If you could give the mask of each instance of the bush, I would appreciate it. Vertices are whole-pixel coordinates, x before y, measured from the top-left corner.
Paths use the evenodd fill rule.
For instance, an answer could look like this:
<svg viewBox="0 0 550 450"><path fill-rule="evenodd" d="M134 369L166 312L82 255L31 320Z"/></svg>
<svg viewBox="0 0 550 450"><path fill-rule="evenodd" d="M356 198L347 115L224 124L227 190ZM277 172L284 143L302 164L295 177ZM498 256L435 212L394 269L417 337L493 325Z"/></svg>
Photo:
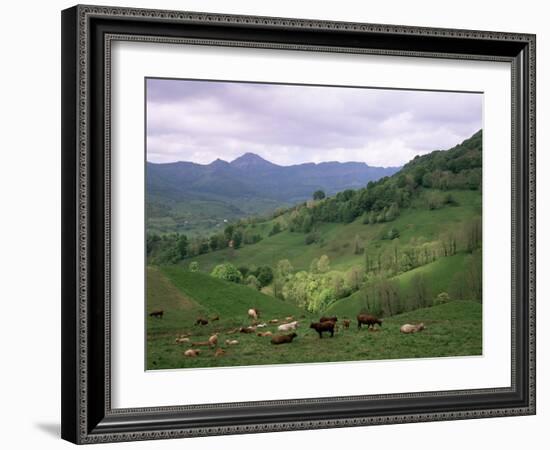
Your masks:
<svg viewBox="0 0 550 450"><path fill-rule="evenodd" d="M382 239L387 240L392 240L398 238L400 235L400 233L398 229L391 227L387 232L383 234Z"/></svg>
<svg viewBox="0 0 550 450"><path fill-rule="evenodd" d="M306 245L310 245L316 242L318 242L319 238L319 237L318 233L314 232L307 234L305 238L305 243Z"/></svg>
<svg viewBox="0 0 550 450"><path fill-rule="evenodd" d="M229 263L225 263L216 266L211 273L211 276L232 282L239 283L242 281L242 274L233 264Z"/></svg>
<svg viewBox="0 0 550 450"><path fill-rule="evenodd" d="M448 293L444 292L439 293L434 301L434 305L439 305L447 303L450 301L450 297Z"/></svg>
<svg viewBox="0 0 550 450"><path fill-rule="evenodd" d="M198 262L194 261L189 264L189 271L195 273L193 272L198 272L199 268L199 266Z"/></svg>
<svg viewBox="0 0 550 450"><path fill-rule="evenodd" d="M253 288L257 290L260 290L261 288L260 282L258 280L254 275L249 275L246 279L246 285Z"/></svg>
<svg viewBox="0 0 550 450"><path fill-rule="evenodd" d="M281 232L282 230L282 228L279 222L276 222L273 226L269 233L269 236L272 236L277 234Z"/></svg>
<svg viewBox="0 0 550 450"><path fill-rule="evenodd" d="M254 274L262 287L269 285L273 279L273 272L270 266L261 266L254 272L253 276Z"/></svg>

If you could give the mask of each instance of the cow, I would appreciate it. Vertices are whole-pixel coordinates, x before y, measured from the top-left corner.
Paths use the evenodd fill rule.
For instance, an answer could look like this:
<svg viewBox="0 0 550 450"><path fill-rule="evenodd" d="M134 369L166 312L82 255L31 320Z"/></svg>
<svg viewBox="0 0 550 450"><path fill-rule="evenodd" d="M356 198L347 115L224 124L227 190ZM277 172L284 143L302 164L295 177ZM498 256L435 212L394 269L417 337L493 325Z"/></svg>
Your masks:
<svg viewBox="0 0 550 450"><path fill-rule="evenodd" d="M322 338L322 333L325 332L329 332L331 337L335 336L334 335L335 322L331 321L322 321L324 322L311 323L310 328L315 329L319 335L320 338Z"/></svg>
<svg viewBox="0 0 550 450"><path fill-rule="evenodd" d="M362 328L361 327L362 324L366 324L368 329L372 327L374 330L374 326L377 324L382 327L382 320L381 320L374 316L369 314L360 314L357 316L358 328Z"/></svg>

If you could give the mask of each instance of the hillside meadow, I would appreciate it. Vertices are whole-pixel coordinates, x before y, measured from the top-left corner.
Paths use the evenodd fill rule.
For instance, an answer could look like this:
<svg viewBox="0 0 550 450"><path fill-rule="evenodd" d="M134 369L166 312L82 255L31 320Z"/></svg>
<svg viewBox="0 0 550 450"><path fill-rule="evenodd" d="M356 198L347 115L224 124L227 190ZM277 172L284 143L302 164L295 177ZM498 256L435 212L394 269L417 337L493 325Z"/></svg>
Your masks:
<svg viewBox="0 0 550 450"><path fill-rule="evenodd" d="M320 188L312 192L309 200L274 209L269 214L245 216L237 220L210 221L203 234L147 233L147 312L162 311L162 318L147 316L147 368L200 367L398 358L479 355L482 350L482 245L481 130L470 138L450 149L416 157L395 173L369 182L358 190L346 189L329 196ZM298 320L297 337L292 343L274 347L268 337L240 333L239 328L260 324L276 318L280 323ZM321 338L308 326L324 315L337 316L339 328L334 337ZM183 352L193 343L203 342L218 334L218 343L211 348L201 347L201 357L183 357ZM206 190L230 179L217 180L210 168L206 180L199 174L205 169L192 166L198 183ZM383 320L383 326L372 329L357 329L357 314L369 314ZM404 323L424 324L426 329L413 335L403 335L399 330ZM265 194L271 192L273 181L256 175L255 182ZM252 157L247 158L247 169L269 167L271 163ZM289 177L283 191L290 195L294 188L307 193L307 184L293 185ZM278 334L277 325L267 323L254 331ZM250 308L258 308L262 316L253 323L246 314ZM164 197L178 198L184 191L168 191L170 184L164 184ZM195 215L195 221L216 213L215 208ZM176 345L176 337L189 336L189 342ZM236 347L225 346L226 339L238 339ZM162 205L156 202L154 215L162 216ZM232 173L233 169L222 161L215 164ZM345 319L352 321L349 330L341 327ZM207 325L196 325L198 318L209 320ZM176 165L167 169L179 171L184 166ZM231 200L221 206L232 208ZM232 189L223 194L231 198ZM217 349L221 356L213 357Z"/></svg>
<svg viewBox="0 0 550 450"><path fill-rule="evenodd" d="M482 355L481 338L482 307L478 302L455 301L386 318L382 327L371 331L364 327L359 329L353 319L349 329L344 329L341 325L332 339L327 335L320 339L315 331L309 328L309 322L319 318L299 310L281 301L246 288L201 274L188 272L176 267L147 268L148 292L158 293L150 296L150 308L164 308L165 313L163 319L147 317L147 370L156 369L237 366L296 363L325 362L476 355ZM278 318L282 321L289 315L294 315L300 323L297 332L298 336L290 345L272 346L269 337L260 337L255 334L229 333L236 327L251 325L246 313L250 304L258 305L261 312L261 321ZM200 346L201 354L195 358L188 358L183 355L184 351L192 347L190 343L176 344L175 339L182 334L190 334L191 343L205 341L214 333L218 333L219 345L214 348ZM399 329L402 324L423 322L426 328L423 332L409 335L401 334ZM195 317L219 315L220 319L205 326L195 325ZM239 345L225 345L226 338L239 340ZM214 351L221 347L226 353L220 357L214 357ZM269 325L261 330L276 333L276 325ZM346 317L355 318L343 312L340 321ZM200 298L200 304L195 298Z"/></svg>

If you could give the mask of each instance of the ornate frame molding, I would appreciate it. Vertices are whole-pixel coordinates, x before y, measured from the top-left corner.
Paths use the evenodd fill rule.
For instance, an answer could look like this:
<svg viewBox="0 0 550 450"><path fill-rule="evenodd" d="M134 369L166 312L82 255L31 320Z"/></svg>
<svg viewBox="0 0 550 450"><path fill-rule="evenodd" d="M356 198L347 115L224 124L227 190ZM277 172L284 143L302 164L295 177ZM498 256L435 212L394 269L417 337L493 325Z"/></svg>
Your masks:
<svg viewBox="0 0 550 450"><path fill-rule="evenodd" d="M72 190L63 196L64 222L63 280L63 377L72 381L63 391L63 437L76 443L90 443L308 429L535 414L535 71L535 35L523 34L294 19L90 6L77 6L63 12L64 30L63 73L64 79L63 188ZM512 106L513 200L512 216L513 278L513 303L512 384L510 388L406 394L327 398L176 407L112 410L110 399L110 90L111 43L117 40L202 45L235 46L275 49L393 55L400 56L504 61L512 63ZM485 395L516 393L520 382L528 396L506 406L384 414L373 414L353 417L286 420L258 423L203 426L169 426L170 414L181 414L191 409L205 411L222 408L265 407L314 404L322 405L351 400L365 401L397 399L407 401L429 397L473 397ZM405 49L336 45L296 42L291 43L227 38L155 36L131 32L92 31L93 23L99 19L121 23L120 27L129 22L145 25L156 22L172 27L191 25L210 29L220 27L228 30L233 26L242 27L252 34L259 30L268 30L274 36L282 36L292 32L319 30L337 34L344 38L350 34L376 37L378 43L387 38L398 37L404 42L411 38L410 48ZM417 37L425 37L437 42L441 39L455 39L459 42L471 41L472 48L482 42L497 42L504 51L489 54L464 51L448 53L435 48L414 49ZM102 103L104 121L100 132L103 152L101 163L102 180L95 178L98 169L89 162L98 158L92 149L94 118L90 113L97 95L97 75L104 71ZM90 367L97 363L88 353L103 342L104 365L103 406L95 405L92 409L91 394ZM89 319L98 309L91 309L97 273L91 274L90 269L98 261L92 256L98 244L103 247L99 253L103 260L102 325ZM526 351L517 356L516 336L524 336ZM97 220L103 220L103 238L93 242L91 236L97 233ZM96 54L101 53L92 39L98 36L104 48L99 69ZM524 307L524 322L518 324L515 313ZM92 206L98 200L104 215L100 218ZM136 420L133 424L121 426L120 421L129 417ZM97 183L102 183L100 200L95 190ZM524 298L515 298L521 290L529 294ZM150 418L145 426L140 419L145 415ZM522 374L516 373L516 363L521 364ZM518 260L524 273L516 273ZM101 330L103 338L96 336Z"/></svg>

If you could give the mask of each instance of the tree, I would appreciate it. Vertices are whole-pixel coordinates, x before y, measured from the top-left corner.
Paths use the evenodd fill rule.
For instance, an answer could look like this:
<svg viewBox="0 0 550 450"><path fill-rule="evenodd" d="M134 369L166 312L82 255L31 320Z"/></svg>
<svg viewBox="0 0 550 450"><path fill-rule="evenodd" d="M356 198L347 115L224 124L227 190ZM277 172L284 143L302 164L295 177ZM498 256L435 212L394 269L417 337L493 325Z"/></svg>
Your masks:
<svg viewBox="0 0 550 450"><path fill-rule="evenodd" d="M285 278L289 276L293 271L294 269L291 263L288 259L282 259L284 260L280 260L277 264L276 273L277 271L277 276L281 278Z"/></svg>
<svg viewBox="0 0 550 450"><path fill-rule="evenodd" d="M326 196L324 191L322 190L318 190L313 193L313 199L316 200L321 200L325 198Z"/></svg>
<svg viewBox="0 0 550 450"><path fill-rule="evenodd" d="M360 235L356 235L354 239L354 254L357 255L362 254L364 250L364 249L361 244L361 240L359 236Z"/></svg>
<svg viewBox="0 0 550 450"><path fill-rule="evenodd" d="M246 285L253 288L257 290L260 290L261 288L260 282L258 280L254 275L249 275L246 279Z"/></svg>
<svg viewBox="0 0 550 450"><path fill-rule="evenodd" d="M189 271L193 273L198 272L199 268L199 263L195 261L194 261L189 264Z"/></svg>
<svg viewBox="0 0 550 450"><path fill-rule="evenodd" d="M348 285L352 291L356 291L360 288L363 277L363 271L361 267L357 266L351 268L346 275L346 281Z"/></svg>
<svg viewBox="0 0 550 450"><path fill-rule="evenodd" d="M268 285L272 282L273 278L273 272L270 266L260 266L255 272L254 274L258 280L262 288L263 287Z"/></svg>
<svg viewBox="0 0 550 450"><path fill-rule="evenodd" d="M233 264L229 263L225 263L216 266L211 273L211 276L232 282L239 283L242 281L242 274Z"/></svg>
<svg viewBox="0 0 550 450"><path fill-rule="evenodd" d="M414 308L420 308L429 306L429 297L427 284L423 275L421 274L415 274L411 280L411 296L412 294L411 302Z"/></svg>
<svg viewBox="0 0 550 450"><path fill-rule="evenodd" d="M186 235L182 234L183 235L180 235L177 241L177 247L180 259L184 259L187 255L187 251L189 243Z"/></svg>
<svg viewBox="0 0 550 450"><path fill-rule="evenodd" d="M225 227L224 231L224 235L226 240L229 241L233 238L234 228L234 226L233 225L229 225Z"/></svg>
<svg viewBox="0 0 550 450"><path fill-rule="evenodd" d="M241 273L244 279L246 278L250 271L250 269L248 267L244 266L239 266L238 269Z"/></svg>
<svg viewBox="0 0 550 450"><path fill-rule="evenodd" d="M332 278L331 284L331 288L333 292L336 299L342 298L346 296L346 294L349 294L349 290L347 293L344 285L344 281L342 277L342 276L337 273Z"/></svg>
<svg viewBox="0 0 550 450"><path fill-rule="evenodd" d="M238 230L236 230L233 234L233 247L237 249L241 246L243 239L243 235L242 231Z"/></svg>
<svg viewBox="0 0 550 450"><path fill-rule="evenodd" d="M224 247L224 240L223 235L211 235L209 241L210 250L215 251Z"/></svg>
<svg viewBox="0 0 550 450"><path fill-rule="evenodd" d="M310 270L308 271L313 274L318 273L318 269L319 259L315 258L311 261L310 266Z"/></svg>
<svg viewBox="0 0 550 450"><path fill-rule="evenodd" d="M319 273L325 273L329 271L330 269L330 261L328 256L326 255L322 255L319 260L317 265L317 269Z"/></svg>
<svg viewBox="0 0 550 450"><path fill-rule="evenodd" d="M399 215L399 208L396 202L395 202L390 205L390 206L385 214L384 218L386 222L395 220Z"/></svg>
<svg viewBox="0 0 550 450"><path fill-rule="evenodd" d="M273 226L270 232L269 231L269 236L272 236L281 232L282 230L281 224L278 222L276 222Z"/></svg>

